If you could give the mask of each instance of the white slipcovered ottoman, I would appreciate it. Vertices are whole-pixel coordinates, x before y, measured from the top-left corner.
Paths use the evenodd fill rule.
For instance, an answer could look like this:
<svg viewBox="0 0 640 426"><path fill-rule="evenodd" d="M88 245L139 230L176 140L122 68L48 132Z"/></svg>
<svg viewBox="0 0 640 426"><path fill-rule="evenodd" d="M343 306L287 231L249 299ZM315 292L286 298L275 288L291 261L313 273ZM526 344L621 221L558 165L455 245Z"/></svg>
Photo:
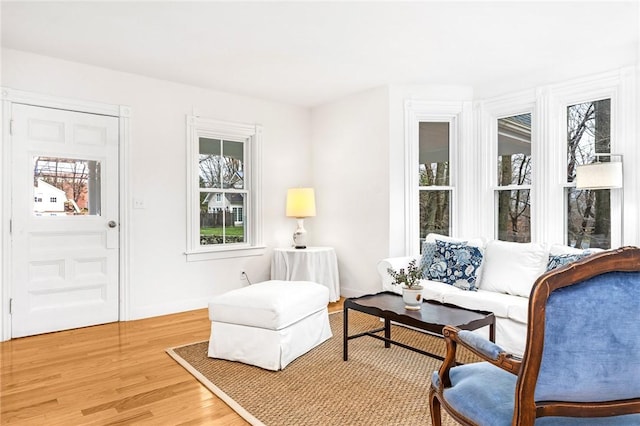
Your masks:
<svg viewBox="0 0 640 426"><path fill-rule="evenodd" d="M316 283L305 281L286 281L272 280L251 285L216 296L209 304L209 318L211 322L211 333L208 351L209 357L241 362L276 371L282 369L295 359L326 340L332 336L328 316L329 291L327 287Z"/></svg>

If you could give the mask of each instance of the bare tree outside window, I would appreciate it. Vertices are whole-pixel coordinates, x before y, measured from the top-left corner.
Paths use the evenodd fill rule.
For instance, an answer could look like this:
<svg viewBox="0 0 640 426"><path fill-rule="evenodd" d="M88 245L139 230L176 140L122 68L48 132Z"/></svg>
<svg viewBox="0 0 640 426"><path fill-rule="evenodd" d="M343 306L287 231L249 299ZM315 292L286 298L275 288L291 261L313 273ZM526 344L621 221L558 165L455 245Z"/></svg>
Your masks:
<svg viewBox="0 0 640 426"><path fill-rule="evenodd" d="M530 242L531 238L530 190L532 165L531 158L531 113L498 119L498 170L497 213L498 239L503 241Z"/></svg>
<svg viewBox="0 0 640 426"><path fill-rule="evenodd" d="M450 201L451 195L449 157L449 122L421 122L419 126L419 217L420 237L422 241L430 233L436 233L444 235L450 235Z"/></svg>
<svg viewBox="0 0 640 426"><path fill-rule="evenodd" d="M610 124L611 120L611 99L605 99L567 106L567 183L575 182L576 166L594 163L598 154L607 154L611 152ZM567 244L579 248L597 247L606 249L611 247L611 202L609 190L596 190L571 188L566 189L567 221ZM602 156L598 161L609 161L608 156Z"/></svg>
<svg viewBox="0 0 640 426"><path fill-rule="evenodd" d="M40 156L35 156L33 160L33 185L36 196L40 198L48 192L55 191L50 188L56 188L62 197L52 194L45 195L51 204L43 211L38 207L37 211L51 214L66 215L100 215L100 161Z"/></svg>

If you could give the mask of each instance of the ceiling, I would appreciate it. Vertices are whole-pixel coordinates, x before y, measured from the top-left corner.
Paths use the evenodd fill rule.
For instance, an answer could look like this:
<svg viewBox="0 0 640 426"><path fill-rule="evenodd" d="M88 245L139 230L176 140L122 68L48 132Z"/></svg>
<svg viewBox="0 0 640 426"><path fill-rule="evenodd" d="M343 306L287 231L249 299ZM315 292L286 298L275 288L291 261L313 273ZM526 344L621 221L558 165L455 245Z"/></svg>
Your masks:
<svg viewBox="0 0 640 426"><path fill-rule="evenodd" d="M401 2L385 1L317 2L313 1L259 2L226 1L172 2L91 1L57 2L1 1L2 46L186 84L308 107L326 103L352 93L383 85L455 85L472 87L477 96L488 96L636 64L638 53L638 1L510 1L423 1Z"/></svg>

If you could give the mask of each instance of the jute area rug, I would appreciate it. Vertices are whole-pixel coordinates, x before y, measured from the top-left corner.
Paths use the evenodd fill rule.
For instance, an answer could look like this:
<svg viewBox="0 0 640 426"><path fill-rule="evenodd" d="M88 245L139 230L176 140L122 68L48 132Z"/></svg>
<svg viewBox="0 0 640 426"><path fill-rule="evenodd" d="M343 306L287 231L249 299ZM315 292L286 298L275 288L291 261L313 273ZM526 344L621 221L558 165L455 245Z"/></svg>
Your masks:
<svg viewBox="0 0 640 426"><path fill-rule="evenodd" d="M393 345L386 350L383 342L367 336L349 341L349 361L342 360L343 313L339 312L329 315L333 337L291 363L282 371L274 372L236 362L207 358L207 341L166 350L172 357L252 425L405 425L431 425L428 402L428 393L432 372L441 366L440 361ZM392 335L394 339L443 356L445 350L445 340L398 326L393 326ZM370 315L349 311L349 334L380 327L380 321ZM443 424L454 426L456 422L443 412ZM475 362L472 354L464 353L460 361Z"/></svg>

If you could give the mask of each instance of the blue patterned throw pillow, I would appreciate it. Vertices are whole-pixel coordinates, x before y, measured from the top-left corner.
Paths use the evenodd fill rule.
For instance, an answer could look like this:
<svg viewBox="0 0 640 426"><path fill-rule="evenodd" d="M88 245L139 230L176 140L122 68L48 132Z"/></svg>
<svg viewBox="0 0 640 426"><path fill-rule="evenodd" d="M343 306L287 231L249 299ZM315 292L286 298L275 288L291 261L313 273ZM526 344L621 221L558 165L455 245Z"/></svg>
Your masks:
<svg viewBox="0 0 640 426"><path fill-rule="evenodd" d="M429 279L429 269L433 261L433 259L436 249L436 242L424 242L422 248L422 254L420 262L420 267L423 274L422 279Z"/></svg>
<svg viewBox="0 0 640 426"><path fill-rule="evenodd" d="M568 254L550 255L547 266L546 271L550 271L559 267L563 266L581 259L593 253L587 249L581 253L572 254Z"/></svg>
<svg viewBox="0 0 640 426"><path fill-rule="evenodd" d="M429 279L449 284L464 290L477 291L476 284L482 262L483 256L481 251L478 247L470 246L464 243L453 243L436 240L436 248L431 266L429 268Z"/></svg>

